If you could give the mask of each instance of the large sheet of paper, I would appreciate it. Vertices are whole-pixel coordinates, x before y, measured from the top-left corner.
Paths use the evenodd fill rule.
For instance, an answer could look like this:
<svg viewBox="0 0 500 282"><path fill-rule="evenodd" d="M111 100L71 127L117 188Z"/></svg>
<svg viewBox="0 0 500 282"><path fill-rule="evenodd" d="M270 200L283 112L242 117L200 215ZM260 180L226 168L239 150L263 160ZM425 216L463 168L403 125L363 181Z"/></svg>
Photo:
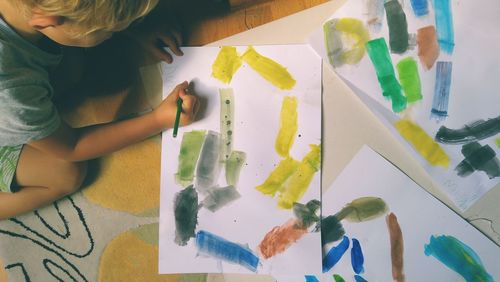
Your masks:
<svg viewBox="0 0 500 282"><path fill-rule="evenodd" d="M190 88L199 98L202 103L199 119L189 126L181 127L176 138L172 138L172 129L163 133L162 141L161 185L159 255L159 273L259 273L306 273L319 271L321 263L321 251L320 234L311 228L293 231L294 214L290 208L278 207L282 195L292 186L297 187L306 183L306 190L297 202L304 203L320 199L320 170L314 170L308 162L313 146L319 162L321 139L321 58L307 45L291 45L287 46L255 46L254 50L267 60L256 56L272 70L270 77L283 70L279 66L284 67L297 83L277 86L268 81L244 60L227 84L212 76L214 61L222 62L219 66L230 66L230 58L240 57L248 50L249 46L239 46L235 49L214 47L184 48L184 56L176 59L172 65L162 64L164 97L178 83L187 80L191 82ZM208 168L219 171L210 188L205 186L199 167L211 162L201 156L228 145L227 138L231 138L229 152L240 152L235 160L242 165L239 177L235 182L237 172L227 172L228 160L219 159L219 165ZM204 144L194 158L200 158L195 162L194 178L181 184L175 179L178 172L182 144L191 133L191 141L196 143L197 134L201 132ZM275 197L264 195L257 187L265 182L284 159L292 160L300 166L292 171L292 175L275 182L280 188ZM297 129L293 136L288 159L279 155L275 146L281 122L289 117L292 121L295 112ZM285 99L294 97L296 108L282 108ZM305 168L310 180L297 180L297 173ZM233 125L230 134L222 137L229 124ZM204 150L208 140L212 140L212 149ZM264 237L279 240L274 243L264 242ZM213 146L215 136L221 137L218 145ZM224 61L219 55L222 49L227 56ZM229 100L221 99L221 95L233 96ZM225 72L219 72L218 77L227 77ZM230 100L234 108L227 110ZM182 155L194 151L183 150ZM232 175L228 181L227 174Z"/></svg>
<svg viewBox="0 0 500 282"><path fill-rule="evenodd" d="M382 120L395 135L404 142L433 178L436 184L446 193L459 209L466 210L490 189L500 182L499 162L497 155L500 151L497 142L500 129L500 98L497 81L500 76L500 58L497 54L500 47L500 34L496 30L500 23L500 5L498 1L430 1L414 0L410 1L350 0L310 37L310 44L341 77L355 87L355 91L365 102L372 100L377 103L366 103ZM401 34L406 35L407 49L399 50L398 41ZM385 57L380 51L384 44L389 51ZM420 85L421 98L415 93L415 85ZM395 93L396 97L384 96L382 92ZM437 140L437 145L431 144L433 138ZM439 145L441 155L435 153ZM400 131L404 131L405 138L401 137ZM446 131L442 126L455 131ZM403 29L405 21L408 29ZM429 138L421 137L425 133ZM423 15L417 16L415 11Z"/></svg>
<svg viewBox="0 0 500 282"><path fill-rule="evenodd" d="M357 154L323 196L322 219L335 215L346 234L337 236L338 240L324 244L324 262L328 267L327 272L320 274L309 273L309 281L333 281L332 276L337 275L348 281L354 281L354 276L358 276L356 281L406 281L439 281L497 281L500 277L500 269L497 264L500 259L500 248L468 223L424 190L389 162L366 145ZM280 281L304 281L304 277L274 276ZM325 232L340 228L331 228L330 224L322 223ZM387 205L385 210L373 200L382 201ZM394 232L389 233L389 225ZM336 247L337 253L332 252Z"/></svg>

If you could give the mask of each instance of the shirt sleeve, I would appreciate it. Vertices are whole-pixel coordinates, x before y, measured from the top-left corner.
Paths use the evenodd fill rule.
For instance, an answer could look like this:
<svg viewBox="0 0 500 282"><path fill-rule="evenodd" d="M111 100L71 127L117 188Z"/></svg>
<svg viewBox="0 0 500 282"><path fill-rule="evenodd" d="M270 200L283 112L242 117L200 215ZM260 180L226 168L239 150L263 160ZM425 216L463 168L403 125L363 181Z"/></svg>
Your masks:
<svg viewBox="0 0 500 282"><path fill-rule="evenodd" d="M35 140L43 139L53 133L61 125L61 119L50 97L48 89L42 86L33 85L31 86L20 86L12 88L0 90L0 146L25 144Z"/></svg>

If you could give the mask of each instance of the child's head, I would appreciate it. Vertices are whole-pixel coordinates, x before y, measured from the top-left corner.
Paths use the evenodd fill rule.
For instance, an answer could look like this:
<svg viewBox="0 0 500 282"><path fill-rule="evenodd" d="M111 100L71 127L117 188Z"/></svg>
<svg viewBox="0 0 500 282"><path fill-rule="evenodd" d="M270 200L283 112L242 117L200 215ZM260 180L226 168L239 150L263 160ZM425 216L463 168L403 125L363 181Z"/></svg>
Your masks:
<svg viewBox="0 0 500 282"><path fill-rule="evenodd" d="M12 0L19 3L21 1L31 25L45 35L60 44L87 47L96 45L100 43L111 36L113 32L122 30L135 20L146 15L155 7L159 0Z"/></svg>

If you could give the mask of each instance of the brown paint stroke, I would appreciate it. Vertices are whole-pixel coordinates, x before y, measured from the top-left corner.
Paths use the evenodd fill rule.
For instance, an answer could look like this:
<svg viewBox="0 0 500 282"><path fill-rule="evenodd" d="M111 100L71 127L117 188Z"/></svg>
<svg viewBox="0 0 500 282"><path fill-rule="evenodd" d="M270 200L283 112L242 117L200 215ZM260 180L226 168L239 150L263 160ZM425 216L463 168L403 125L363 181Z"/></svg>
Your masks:
<svg viewBox="0 0 500 282"><path fill-rule="evenodd" d="M390 213L390 214L386 216L386 221L389 233L390 239L391 250L392 272L392 276L394 281L401 282L405 282L404 265L404 245L402 232L396 216L394 213Z"/></svg>
<svg viewBox="0 0 500 282"><path fill-rule="evenodd" d="M421 63L426 70L428 70L432 68L439 55L440 51L436 30L434 26L427 26L417 30L417 39L416 37L418 48L418 54Z"/></svg>
<svg viewBox="0 0 500 282"><path fill-rule="evenodd" d="M261 256L265 259L267 259L285 251L289 247L303 236L308 233L307 229L301 227L301 222L295 219L291 219L281 226L276 226L269 232L265 236L261 243L259 244L258 249Z"/></svg>

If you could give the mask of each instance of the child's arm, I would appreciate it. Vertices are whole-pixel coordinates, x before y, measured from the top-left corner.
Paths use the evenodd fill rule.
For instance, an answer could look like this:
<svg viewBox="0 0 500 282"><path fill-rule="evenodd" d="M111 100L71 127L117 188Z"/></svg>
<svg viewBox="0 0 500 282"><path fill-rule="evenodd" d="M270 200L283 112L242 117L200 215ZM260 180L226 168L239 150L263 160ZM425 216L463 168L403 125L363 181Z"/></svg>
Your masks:
<svg viewBox="0 0 500 282"><path fill-rule="evenodd" d="M197 101L195 96L187 95L185 91L189 84L186 82L177 85L170 95L153 111L142 116L118 122L102 125L91 126L79 129L74 129L64 124L55 132L51 135L40 140L29 143L29 145L41 151L52 154L61 159L69 161L81 161L96 158L110 153L159 133L164 130L172 127L175 119L176 107L176 102L179 97L183 100L180 124L183 125L190 124L194 119L197 108Z"/></svg>

